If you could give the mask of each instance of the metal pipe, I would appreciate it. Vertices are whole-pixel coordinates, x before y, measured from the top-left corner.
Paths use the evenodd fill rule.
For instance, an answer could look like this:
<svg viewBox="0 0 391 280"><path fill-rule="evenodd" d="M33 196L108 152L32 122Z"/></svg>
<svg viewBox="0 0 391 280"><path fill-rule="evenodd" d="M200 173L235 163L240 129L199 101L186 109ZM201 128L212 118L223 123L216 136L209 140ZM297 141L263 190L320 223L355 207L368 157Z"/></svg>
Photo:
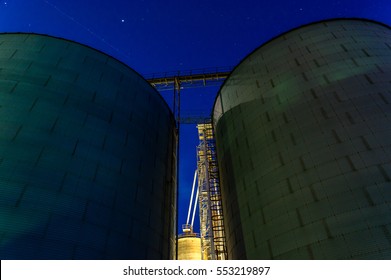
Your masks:
<svg viewBox="0 0 391 280"><path fill-rule="evenodd" d="M196 198L195 201L195 205L193 211L191 226L193 228L194 221L196 209L197 207L198 198L199 194L199 188L197 188Z"/></svg>
<svg viewBox="0 0 391 280"><path fill-rule="evenodd" d="M197 175L197 169L194 174L194 176L191 195L189 206L188 213L187 217L186 224L189 224L190 214L192 206L193 199L194 193L195 184Z"/></svg>

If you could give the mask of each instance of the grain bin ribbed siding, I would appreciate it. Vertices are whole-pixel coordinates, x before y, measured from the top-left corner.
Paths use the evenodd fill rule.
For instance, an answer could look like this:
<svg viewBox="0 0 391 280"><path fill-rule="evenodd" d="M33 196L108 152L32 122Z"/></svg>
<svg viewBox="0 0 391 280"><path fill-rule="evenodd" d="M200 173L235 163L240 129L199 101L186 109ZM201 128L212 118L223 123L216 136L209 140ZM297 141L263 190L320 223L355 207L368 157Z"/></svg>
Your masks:
<svg viewBox="0 0 391 280"><path fill-rule="evenodd" d="M389 27L368 20L344 19L314 23L288 32L266 43L243 60L223 85L216 100L213 113L221 178L228 250L229 258L237 259L391 259L391 253L391 90L391 32Z"/></svg>
<svg viewBox="0 0 391 280"><path fill-rule="evenodd" d="M175 134L173 117L168 107L160 96L141 76L117 60L91 48L66 40L34 34L0 34L0 259L169 259L174 257L175 177L173 162L175 150Z"/></svg>

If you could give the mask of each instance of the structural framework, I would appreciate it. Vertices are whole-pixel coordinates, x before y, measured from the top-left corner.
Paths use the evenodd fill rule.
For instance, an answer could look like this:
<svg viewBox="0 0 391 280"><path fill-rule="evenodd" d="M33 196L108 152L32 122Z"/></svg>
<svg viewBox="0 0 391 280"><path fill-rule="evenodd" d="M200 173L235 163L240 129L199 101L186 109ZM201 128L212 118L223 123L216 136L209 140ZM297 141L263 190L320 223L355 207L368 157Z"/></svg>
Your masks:
<svg viewBox="0 0 391 280"><path fill-rule="evenodd" d="M213 128L211 120L208 116L193 116L190 118L182 118L180 108L180 93L182 88L189 88L211 86L215 86L220 84L228 77L232 70L232 67L218 67L220 68L191 70L189 71L158 73L146 76L147 81L151 84L159 91L173 90L173 110L179 135L180 124L187 123L196 123L198 130L200 143L197 147L197 162L198 188L197 193L199 205L200 228L202 259L217 260L227 259L227 253L225 241L222 206L220 190L219 177ZM190 230L191 234L194 218L194 213L191 224L189 224L189 215L185 227L184 233ZM178 140L178 159L179 157L179 138ZM191 205L190 203L189 213L190 214Z"/></svg>
<svg viewBox="0 0 391 280"><path fill-rule="evenodd" d="M217 161L215 140L213 130L212 123L197 124L200 143L197 147L197 166L198 176L199 198L200 226L200 230L202 253L203 259L218 260L222 260L227 259L227 253L225 241L224 224L219 175Z"/></svg>
<svg viewBox="0 0 391 280"><path fill-rule="evenodd" d="M184 88L190 88L220 85L229 75L233 68L231 67L217 67L213 68L200 69L192 70L149 74L145 76L146 80L160 92L169 90L173 90L173 111L176 121L178 131L181 123L197 123L205 121L205 116L201 116L188 118L185 119L181 117L180 110L180 91Z"/></svg>

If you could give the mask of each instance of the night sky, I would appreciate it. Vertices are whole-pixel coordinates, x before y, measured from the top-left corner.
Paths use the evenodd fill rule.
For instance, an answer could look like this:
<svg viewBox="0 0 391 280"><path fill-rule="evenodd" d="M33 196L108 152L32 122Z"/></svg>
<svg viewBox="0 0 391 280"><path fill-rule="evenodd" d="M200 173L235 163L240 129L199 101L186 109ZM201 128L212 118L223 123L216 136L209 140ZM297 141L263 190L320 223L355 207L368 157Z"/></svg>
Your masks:
<svg viewBox="0 0 391 280"><path fill-rule="evenodd" d="M230 0L112 0L108 1L94 0L3 0L0 3L0 32L31 32L51 35L77 41L102 51L120 60L144 76L154 73L229 66L235 66L248 54L263 43L284 32L304 24L324 19L340 17L355 17L372 19L391 25L391 0L343 0L339 1L329 0L325 1L305 0L300 1L290 0L279 1L245 0L236 1ZM196 162L196 147L199 142L195 125L181 125L180 176L180 205L179 226L186 221L187 209ZM184 115L209 115L219 87L188 89L182 91L182 111ZM171 107L170 91L163 94Z"/></svg>

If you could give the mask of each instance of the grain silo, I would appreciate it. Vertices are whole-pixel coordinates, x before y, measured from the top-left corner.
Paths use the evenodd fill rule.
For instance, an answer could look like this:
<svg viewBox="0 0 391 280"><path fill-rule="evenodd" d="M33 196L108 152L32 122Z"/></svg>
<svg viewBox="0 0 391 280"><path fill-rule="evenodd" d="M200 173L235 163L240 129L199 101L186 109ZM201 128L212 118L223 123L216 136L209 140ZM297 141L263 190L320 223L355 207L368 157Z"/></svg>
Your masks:
<svg viewBox="0 0 391 280"><path fill-rule="evenodd" d="M0 34L0 259L172 259L175 255L175 243L176 177L175 170L176 136L174 119L166 103L156 91L137 73L117 60L89 47L71 41L35 34Z"/></svg>
<svg viewBox="0 0 391 280"><path fill-rule="evenodd" d="M206 259L202 257L201 243L201 239L199 235L193 232L193 230L192 226L186 224L182 226L183 233L182 234L178 236L178 260L197 260Z"/></svg>
<svg viewBox="0 0 391 280"><path fill-rule="evenodd" d="M372 21L357 19L336 19L310 24L290 31L267 42L248 56L238 65L222 87L215 102L213 116L215 128L223 198L228 254L230 259L391 259L391 253L391 82L391 31L389 27Z"/></svg>

